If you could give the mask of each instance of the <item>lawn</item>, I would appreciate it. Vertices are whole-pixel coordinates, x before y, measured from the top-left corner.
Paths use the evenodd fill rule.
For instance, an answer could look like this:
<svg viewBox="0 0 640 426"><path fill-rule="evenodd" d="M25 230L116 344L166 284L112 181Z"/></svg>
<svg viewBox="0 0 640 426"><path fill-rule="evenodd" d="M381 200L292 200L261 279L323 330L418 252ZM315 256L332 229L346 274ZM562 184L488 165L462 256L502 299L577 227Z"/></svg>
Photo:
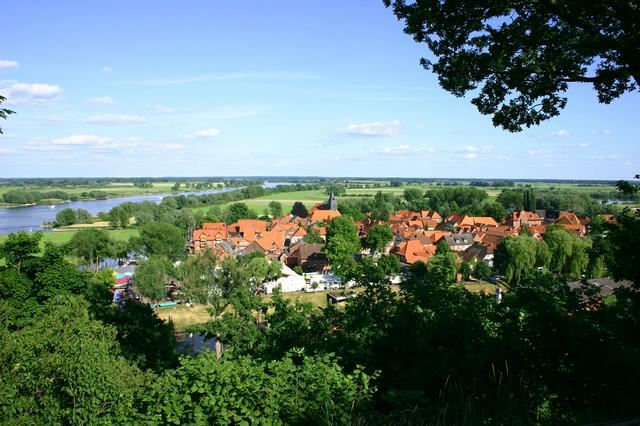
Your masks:
<svg viewBox="0 0 640 426"><path fill-rule="evenodd" d="M44 242L51 242L57 244L64 244L69 242L77 230L71 230L69 231L61 231L43 232L44 236L41 242L41 247L44 247ZM135 236L139 235L138 229L125 229L123 230L106 230L110 237L116 240L128 240L131 236ZM0 244L4 242L8 237L7 233L0 236Z"/></svg>

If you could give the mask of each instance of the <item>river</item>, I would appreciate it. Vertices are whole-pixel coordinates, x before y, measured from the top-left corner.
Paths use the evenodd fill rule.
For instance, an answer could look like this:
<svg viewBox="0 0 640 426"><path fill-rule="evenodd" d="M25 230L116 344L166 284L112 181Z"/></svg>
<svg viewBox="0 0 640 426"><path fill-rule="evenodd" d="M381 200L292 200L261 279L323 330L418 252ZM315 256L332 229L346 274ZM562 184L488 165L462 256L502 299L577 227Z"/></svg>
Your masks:
<svg viewBox="0 0 640 426"><path fill-rule="evenodd" d="M238 188L227 188L223 189L208 190L195 192L189 192L157 194L132 196L97 200L68 202L50 205L37 205L24 207L6 208L0 208L0 234L5 234L17 232L21 230L29 231L48 230L41 227L45 222L53 222L58 211L66 208L79 209L84 209L95 215L99 212L108 212L112 208L124 202L131 202L152 201L158 204L165 196L190 195L200 195L225 192L233 190ZM280 183L268 182L263 185L266 188L271 188L285 183Z"/></svg>

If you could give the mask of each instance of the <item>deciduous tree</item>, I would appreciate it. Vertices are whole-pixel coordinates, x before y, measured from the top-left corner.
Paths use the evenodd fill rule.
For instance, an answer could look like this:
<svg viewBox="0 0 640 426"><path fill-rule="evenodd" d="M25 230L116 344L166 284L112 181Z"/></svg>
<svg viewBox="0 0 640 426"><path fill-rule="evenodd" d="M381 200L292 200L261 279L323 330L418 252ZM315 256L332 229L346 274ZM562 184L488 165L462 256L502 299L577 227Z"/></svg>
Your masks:
<svg viewBox="0 0 640 426"><path fill-rule="evenodd" d="M535 125L560 113L567 103L565 95L570 83L591 84L596 91L600 102L608 104L625 93L637 91L640 80L640 26L640 9L635 1L516 1L497 2L490 0L471 2L460 0L383 0L387 6L392 6L397 18L405 21L405 32L413 36L416 42L425 44L432 55L421 60L422 66L436 74L442 87L456 96L462 97L470 92L475 93L472 102L480 113L493 116L493 124L513 132Z"/></svg>

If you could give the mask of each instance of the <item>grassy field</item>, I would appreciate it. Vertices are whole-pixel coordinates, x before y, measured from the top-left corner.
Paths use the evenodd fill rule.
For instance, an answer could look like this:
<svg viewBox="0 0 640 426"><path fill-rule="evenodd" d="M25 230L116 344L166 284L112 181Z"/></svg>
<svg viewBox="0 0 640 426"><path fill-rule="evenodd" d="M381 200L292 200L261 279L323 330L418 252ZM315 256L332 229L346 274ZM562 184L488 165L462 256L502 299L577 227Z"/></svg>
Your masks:
<svg viewBox="0 0 640 426"><path fill-rule="evenodd" d="M44 236L41 242L41 247L44 247L44 242L51 242L57 244L64 244L70 241L77 230L72 230L70 231L63 231L43 232ZM128 240L132 236L137 236L139 234L137 229L125 229L123 230L106 230L110 237L116 240ZM9 236L5 234L0 236L0 244L4 242Z"/></svg>

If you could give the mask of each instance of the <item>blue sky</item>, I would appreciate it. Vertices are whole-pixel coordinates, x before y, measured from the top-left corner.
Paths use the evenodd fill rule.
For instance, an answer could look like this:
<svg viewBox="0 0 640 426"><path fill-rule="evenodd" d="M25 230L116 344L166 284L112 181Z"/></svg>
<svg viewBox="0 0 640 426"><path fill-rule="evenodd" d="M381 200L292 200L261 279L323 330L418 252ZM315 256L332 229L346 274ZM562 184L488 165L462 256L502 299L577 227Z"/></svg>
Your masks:
<svg viewBox="0 0 640 426"><path fill-rule="evenodd" d="M613 179L630 178L640 171L639 121L640 94L627 95L611 105L599 105L594 92L587 85L571 87L568 106L559 117L515 135L496 128L465 99L459 99L439 88L436 78L418 65L426 50L402 32L402 26L380 0L276 1L213 2L209 1L174 2L160 1L58 2L10 2L3 5L3 42L0 48L0 92L10 99L6 106L18 112L0 124L6 134L0 137L0 177L117 176L168 176L273 175Z"/></svg>

